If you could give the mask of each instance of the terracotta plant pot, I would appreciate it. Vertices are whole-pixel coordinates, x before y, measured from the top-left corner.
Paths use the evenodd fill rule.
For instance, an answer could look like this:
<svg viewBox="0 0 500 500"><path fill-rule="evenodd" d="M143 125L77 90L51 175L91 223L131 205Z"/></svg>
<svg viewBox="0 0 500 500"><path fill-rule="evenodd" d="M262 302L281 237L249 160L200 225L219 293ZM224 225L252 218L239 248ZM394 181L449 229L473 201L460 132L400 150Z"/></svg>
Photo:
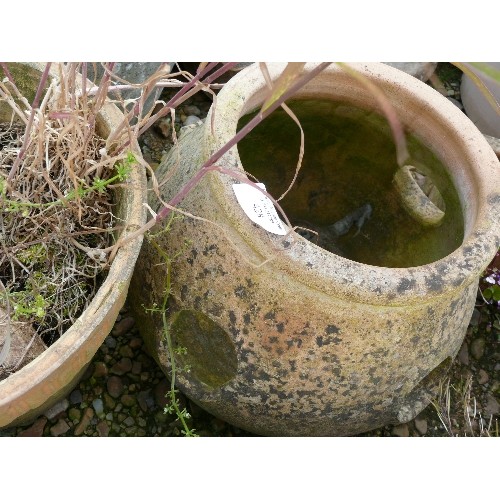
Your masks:
<svg viewBox="0 0 500 500"><path fill-rule="evenodd" d="M68 394L77 383L96 352L112 328L119 312L125 301L134 266L142 243L142 236L123 246L118 252L103 283L87 308L69 329L54 343L35 359L21 369L0 382L0 428L27 424ZM122 231L131 232L145 222L146 214L143 206L146 196L146 179L144 169L133 169L123 188L117 189L116 198L115 214L128 224ZM98 116L97 131L104 139L122 121L123 115L115 105L110 103L105 105ZM10 72L23 76L21 84L24 92L36 89L43 65L10 65ZM4 108L0 108L0 116L4 117L11 114ZM134 155L141 155L137 144L134 149Z"/></svg>
<svg viewBox="0 0 500 500"><path fill-rule="evenodd" d="M387 94L407 130L443 164L441 175L431 170L427 174L448 180L439 188L453 190L456 202L448 201L447 214L461 227L451 245L426 254L427 246L405 256L411 264L425 254L426 263L394 266L375 265L334 254L297 235L278 236L251 221L237 200L233 186L240 182L220 173L209 174L183 202L182 208L217 225L188 217L173 222L171 231L157 236L156 243L172 258L172 295L169 301L169 328L175 346L186 348L186 353L176 354L177 366L191 365L191 371L177 373L178 388L204 409L237 426L262 435L354 435L390 423L407 422L416 416L429 402L461 346L473 310L479 276L495 254L500 243L500 209L499 162L478 130L453 104L420 81L383 64L368 63L352 65ZM182 134L178 150L173 150L156 172L160 181L170 175L162 190L163 199L169 201L211 154L225 144L236 132L239 119L262 104L266 86L257 65L251 65L229 81L219 95L212 129L210 113L204 125ZM165 373L169 373L170 363L159 315L145 312L145 308L161 302L165 287L165 257L151 244L145 241L134 274L130 296L143 337ZM324 101L340 103L333 111L351 116L361 110L376 110L374 98L350 76L333 64L295 95L296 102ZM337 154L332 147L309 146L315 138L304 119L306 159L303 168L317 169L322 175L314 186L299 175L295 201L284 210L296 210L302 199L321 199L325 204L331 196L340 197L349 186L328 181L331 171L306 162L308 152L320 163L322 156ZM247 148L264 166L261 171L269 191L276 197L289 185L275 170L282 152L271 140L271 153L261 152L253 143ZM242 160L243 142L225 155L217 164L241 174L254 168ZM445 217L440 227L428 226L438 243L449 238L451 223ZM372 216L359 231L376 224L384 205L374 194ZM271 78L276 78L285 66L270 63ZM394 232L396 250L411 244ZM288 135L282 134L282 150L293 149L296 161L298 148L287 145ZM319 134L330 133L327 125L314 130ZM150 198L151 207L158 210L158 202ZM360 238L352 229L348 239ZM354 137L363 124L356 122ZM366 168L359 179L372 173ZM293 174L294 162L287 166ZM353 206L365 203L361 198Z"/></svg>

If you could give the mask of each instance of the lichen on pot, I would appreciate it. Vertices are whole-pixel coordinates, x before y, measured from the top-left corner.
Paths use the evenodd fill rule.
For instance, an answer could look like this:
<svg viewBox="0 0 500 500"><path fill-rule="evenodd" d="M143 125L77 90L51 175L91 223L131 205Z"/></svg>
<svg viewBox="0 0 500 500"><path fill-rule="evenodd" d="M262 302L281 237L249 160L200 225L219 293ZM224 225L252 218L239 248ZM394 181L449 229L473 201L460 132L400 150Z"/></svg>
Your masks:
<svg viewBox="0 0 500 500"><path fill-rule="evenodd" d="M237 426L265 435L352 435L387 424L409 421L428 404L462 343L474 304L479 276L500 245L498 161L476 128L447 100L421 82L382 64L352 65L387 94L407 132L442 166L427 172L425 161L417 168L432 177L446 201L445 216L451 217L436 236L437 246L419 262L420 256L407 252L403 265L367 263L344 247L344 256L335 254L298 235L274 235L251 221L238 202L233 189L234 179L215 172L205 177L184 201L181 208L213 223L187 217L174 221L169 232L157 235L156 245L145 244L138 260L130 296L140 330L153 354L168 375L170 367L160 319L144 309L162 301L165 279L165 253L172 257L172 292L168 305L172 321L185 311L193 311L198 324L211 324L229 353L234 352L237 360L214 385L200 369L178 374L178 387L204 409ZM204 126L186 133L157 170L158 179L172 175L162 188L162 197L168 201L205 161L234 135L241 118L256 109L263 101L267 87L257 65L251 65L229 81L219 95L213 124L209 115ZM375 116L377 108L374 98L353 78L333 65L300 90L294 99L328 101ZM322 210L314 225L327 228L369 202L374 212L356 215L345 236L356 239L375 224L382 199L380 191L372 193L373 199L363 201L367 191L340 215ZM316 182L314 189L305 189L304 211L295 215L309 217L311 193L319 190L318 206L329 198L321 194L321 188L342 197L346 186L330 182L328 167ZM256 154L267 189L276 197L289 185L274 172L273 155ZM253 171L243 155L243 142L223 156L218 165L238 172ZM326 126L326 146L310 150L321 165L321 155L342 157L342 145ZM174 328L177 335L196 350L198 328L180 328L190 322L178 322ZM301 184L298 178L295 202L284 211L300 208ZM283 65L269 64L272 79L282 71ZM397 165L384 174L391 186ZM217 364L208 363L203 368L217 370ZM153 199L149 200L154 211L158 207ZM363 176L362 168L352 174ZM293 171L295 160L287 168Z"/></svg>

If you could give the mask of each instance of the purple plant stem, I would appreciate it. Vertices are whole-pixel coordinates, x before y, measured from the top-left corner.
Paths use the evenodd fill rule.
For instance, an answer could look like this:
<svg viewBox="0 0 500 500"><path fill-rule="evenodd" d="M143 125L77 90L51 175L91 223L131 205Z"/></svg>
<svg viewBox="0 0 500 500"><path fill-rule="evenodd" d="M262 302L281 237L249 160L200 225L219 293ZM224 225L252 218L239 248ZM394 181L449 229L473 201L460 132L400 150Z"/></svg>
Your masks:
<svg viewBox="0 0 500 500"><path fill-rule="evenodd" d="M22 146L9 174L7 181L10 184L17 173L19 166L30 143L30 134L35 114L44 88L47 81L51 63L47 63L40 79L36 94L33 102L28 124L26 127L25 134Z"/></svg>
<svg viewBox="0 0 500 500"><path fill-rule="evenodd" d="M259 113L221 148L217 151L204 163L200 169L185 185L170 201L167 205L175 206L183 200L186 196L200 181L207 173L216 169L213 165L216 162L228 151L268 116L286 100L328 66L332 63L329 62L320 64L310 72L299 78L285 93L263 112ZM171 207L163 207L157 214L155 218L157 223L165 219L171 211Z"/></svg>

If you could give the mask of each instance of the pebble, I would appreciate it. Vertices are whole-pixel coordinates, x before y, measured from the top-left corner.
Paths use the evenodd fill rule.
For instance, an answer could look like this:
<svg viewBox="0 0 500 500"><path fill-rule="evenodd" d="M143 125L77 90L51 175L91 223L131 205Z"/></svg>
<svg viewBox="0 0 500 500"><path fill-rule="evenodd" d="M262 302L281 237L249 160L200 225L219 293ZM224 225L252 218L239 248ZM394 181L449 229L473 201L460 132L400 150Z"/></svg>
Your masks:
<svg viewBox="0 0 500 500"><path fill-rule="evenodd" d="M43 436L44 429L47 422L48 421L46 417L39 417L33 424L33 425L19 433L19 437L39 437Z"/></svg>
<svg viewBox="0 0 500 500"><path fill-rule="evenodd" d="M92 405L95 411L98 416L102 415L104 412L104 405L102 400L100 399L95 399L94 401L93 399Z"/></svg>
<svg viewBox="0 0 500 500"><path fill-rule="evenodd" d="M123 346L119 349L119 351L120 355L124 358L132 358L134 354L133 353L132 348L127 345Z"/></svg>
<svg viewBox="0 0 500 500"><path fill-rule="evenodd" d="M84 411L82 418L80 422L76 427L74 433L75 436L79 436L83 434L89 425L94 415L94 411L93 409L88 407Z"/></svg>
<svg viewBox="0 0 500 500"><path fill-rule="evenodd" d="M121 358L120 361L114 364L111 369L110 372L116 375L123 375L128 372L131 371L132 367L132 362L130 358L126 357L125 358Z"/></svg>
<svg viewBox="0 0 500 500"><path fill-rule="evenodd" d="M459 360L463 365L468 366L469 364L469 356L468 347L466 343L464 342L459 352L458 357Z"/></svg>
<svg viewBox="0 0 500 500"><path fill-rule="evenodd" d="M136 399L134 396L128 394L124 394L120 399L121 403L126 407L131 407L135 405Z"/></svg>
<svg viewBox="0 0 500 500"><path fill-rule="evenodd" d="M110 349L114 349L116 347L117 343L116 339L111 336L109 336L105 339L105 343Z"/></svg>
<svg viewBox="0 0 500 500"><path fill-rule="evenodd" d="M77 405L81 403L82 403L83 400L81 391L77 389L73 391L72 391L69 397L69 400L72 405Z"/></svg>
<svg viewBox="0 0 500 500"><path fill-rule="evenodd" d="M480 323L481 318L481 314L479 310L475 308L474 308L472 316L470 321L470 325L474 326L478 326Z"/></svg>
<svg viewBox="0 0 500 500"><path fill-rule="evenodd" d="M409 437L409 429L407 424L402 424L395 426L392 431L393 436L404 437Z"/></svg>
<svg viewBox="0 0 500 500"><path fill-rule="evenodd" d="M416 429L421 435L425 435L427 433L428 427L427 421L426 419L419 416L417 416L414 421Z"/></svg>
<svg viewBox="0 0 500 500"><path fill-rule="evenodd" d="M149 389L144 391L140 391L137 395L137 400L140 407L143 412L147 412L148 410L151 406L149 403L150 401L154 402L153 398L151 398Z"/></svg>
<svg viewBox="0 0 500 500"><path fill-rule="evenodd" d="M135 419L130 416L123 421L123 424L129 427L135 424Z"/></svg>
<svg viewBox="0 0 500 500"><path fill-rule="evenodd" d="M124 385L121 379L117 376L110 376L107 381L106 384L107 390L109 394L112 398L116 398L120 397L123 392L124 388Z"/></svg>
<svg viewBox="0 0 500 500"><path fill-rule="evenodd" d="M126 317L117 323L116 323L111 332L111 333L114 337L118 337L123 335L133 327L135 322L133 318L131 317Z"/></svg>
<svg viewBox="0 0 500 500"><path fill-rule="evenodd" d="M81 417L81 411L78 409L73 407L69 409L68 414L69 419L73 422L79 422Z"/></svg>
<svg viewBox="0 0 500 500"><path fill-rule="evenodd" d="M485 416L489 417L491 415L496 415L500 414L500 405L496 398L491 394L487 394L486 399L486 406L484 407L485 415Z"/></svg>
<svg viewBox="0 0 500 500"><path fill-rule="evenodd" d="M485 370L481 369L480 369L478 373L478 382L481 386L482 385L488 382L489 378L489 376Z"/></svg>
<svg viewBox="0 0 500 500"><path fill-rule="evenodd" d="M95 362L94 365L95 369L94 367L93 377L98 378L102 377L106 377L108 373L108 370L105 363L103 362Z"/></svg>
<svg viewBox="0 0 500 500"><path fill-rule="evenodd" d="M154 396L155 402L158 407L163 408L167 404L169 400L167 394L170 388L170 382L165 378L159 382L154 388Z"/></svg>
<svg viewBox="0 0 500 500"><path fill-rule="evenodd" d="M134 337L129 343L129 346L133 349L135 350L140 348L143 344L142 340L138 337Z"/></svg>
<svg viewBox="0 0 500 500"><path fill-rule="evenodd" d="M480 360L484 354L486 344L486 340L482 337L478 337L473 340L471 344L470 351L472 355L476 360Z"/></svg>
<svg viewBox="0 0 500 500"><path fill-rule="evenodd" d="M53 420L54 419L58 416L65 411L66 411L69 406L69 402L68 399L62 399L64 400L60 401L53 406L44 413L44 414L49 420Z"/></svg>
<svg viewBox="0 0 500 500"><path fill-rule="evenodd" d="M140 375L142 370L142 365L141 363L137 361L133 361L132 370L131 370L133 374L138 375Z"/></svg>
<svg viewBox="0 0 500 500"><path fill-rule="evenodd" d="M109 435L110 429L108 423L105 421L100 421L96 426L96 428L98 432L99 437L106 437Z"/></svg>
<svg viewBox="0 0 500 500"><path fill-rule="evenodd" d="M55 425L50 428L50 434L55 437L59 436L62 434L66 433L70 428L66 421L64 419L60 419Z"/></svg>
<svg viewBox="0 0 500 500"><path fill-rule="evenodd" d="M115 408L116 404L116 402L106 391L103 395L104 403L106 408L111 409L111 410Z"/></svg>

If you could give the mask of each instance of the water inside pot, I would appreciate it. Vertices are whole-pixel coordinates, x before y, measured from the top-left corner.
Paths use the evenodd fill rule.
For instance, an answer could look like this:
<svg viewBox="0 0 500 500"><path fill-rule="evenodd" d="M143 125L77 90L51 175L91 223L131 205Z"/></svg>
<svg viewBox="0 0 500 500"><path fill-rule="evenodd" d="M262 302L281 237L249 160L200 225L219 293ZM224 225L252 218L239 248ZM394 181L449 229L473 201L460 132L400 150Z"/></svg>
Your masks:
<svg viewBox="0 0 500 500"><path fill-rule="evenodd" d="M460 246L464 233L464 224L459 198L449 174L438 158L413 135L406 133L410 155L409 162L432 181L443 198L446 209L439 226L431 227L422 224L409 214L403 204L394 181L394 176L398 168L394 143L386 119L376 113L328 100L296 100L288 104L301 121L305 136L305 152L301 170L293 187L280 203L292 223L316 231L309 233L308 239L332 252L358 262L385 267L409 267L427 264L444 257ZM277 109L237 145L244 169L266 185L267 190L276 198L280 197L290 184L294 176L300 145L300 133L298 127L282 109ZM237 128L244 126L255 114L250 114L241 118ZM300 234L307 237L308 231L301 230Z"/></svg>

